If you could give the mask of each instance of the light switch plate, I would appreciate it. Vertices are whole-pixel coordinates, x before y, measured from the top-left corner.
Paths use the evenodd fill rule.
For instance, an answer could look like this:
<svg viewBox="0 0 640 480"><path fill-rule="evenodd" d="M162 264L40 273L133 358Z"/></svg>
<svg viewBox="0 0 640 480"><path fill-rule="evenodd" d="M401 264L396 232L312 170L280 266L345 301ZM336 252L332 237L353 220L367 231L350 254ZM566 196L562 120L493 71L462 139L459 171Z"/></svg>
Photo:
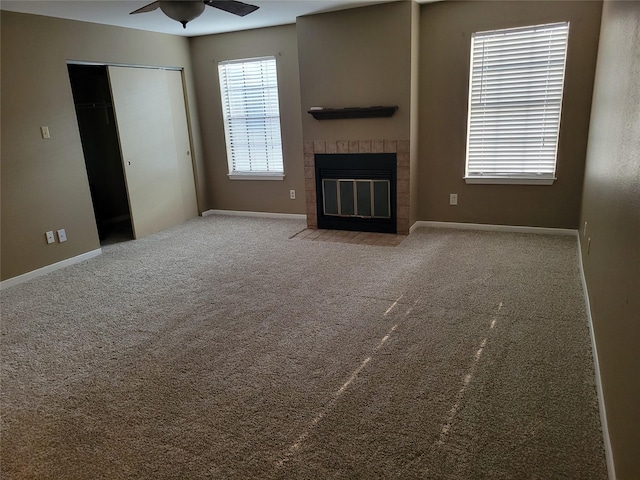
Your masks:
<svg viewBox="0 0 640 480"><path fill-rule="evenodd" d="M57 229L58 241L61 243L66 241L67 239L65 229L59 229L58 231Z"/></svg>

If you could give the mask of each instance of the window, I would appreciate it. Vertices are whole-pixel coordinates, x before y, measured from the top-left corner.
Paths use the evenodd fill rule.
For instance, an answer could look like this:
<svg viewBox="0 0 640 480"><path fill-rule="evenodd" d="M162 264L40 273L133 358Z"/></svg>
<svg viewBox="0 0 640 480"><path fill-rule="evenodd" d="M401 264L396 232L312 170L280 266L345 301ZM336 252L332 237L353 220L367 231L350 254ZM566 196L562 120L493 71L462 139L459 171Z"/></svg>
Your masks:
<svg viewBox="0 0 640 480"><path fill-rule="evenodd" d="M475 33L472 37L466 165L465 182L470 183L500 183L553 184L555 173L569 23L560 23Z"/></svg>
<svg viewBox="0 0 640 480"><path fill-rule="evenodd" d="M228 162L230 178L259 179L282 179L284 175L279 109L276 63L275 57L227 61L218 64Z"/></svg>

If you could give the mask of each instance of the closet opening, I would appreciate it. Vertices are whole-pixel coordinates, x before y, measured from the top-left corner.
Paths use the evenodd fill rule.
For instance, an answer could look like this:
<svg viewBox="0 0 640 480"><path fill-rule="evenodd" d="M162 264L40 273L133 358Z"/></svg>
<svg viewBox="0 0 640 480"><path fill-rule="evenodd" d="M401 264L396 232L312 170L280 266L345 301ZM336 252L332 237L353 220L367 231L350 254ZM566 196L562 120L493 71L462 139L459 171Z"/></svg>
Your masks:
<svg viewBox="0 0 640 480"><path fill-rule="evenodd" d="M134 238L130 209L125 179L107 67L102 65L85 65L69 64L68 68L85 162L91 194L94 212L101 245L130 240Z"/></svg>

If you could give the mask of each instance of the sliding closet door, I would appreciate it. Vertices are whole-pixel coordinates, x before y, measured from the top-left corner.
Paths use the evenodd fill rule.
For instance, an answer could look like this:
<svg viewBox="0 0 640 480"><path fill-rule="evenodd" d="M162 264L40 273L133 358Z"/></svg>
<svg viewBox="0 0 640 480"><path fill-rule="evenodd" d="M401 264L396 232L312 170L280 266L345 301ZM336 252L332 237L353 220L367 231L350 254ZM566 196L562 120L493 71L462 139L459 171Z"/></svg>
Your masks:
<svg viewBox="0 0 640 480"><path fill-rule="evenodd" d="M122 67L109 67L109 75L122 156L135 239L178 224L197 215L194 189L194 181L191 160L184 146L190 144L183 101L181 115L177 121L174 117L174 96L178 95L171 88L176 82L169 79L169 74L180 73L155 69ZM189 170L190 185L186 177ZM176 121L181 126L176 128Z"/></svg>
<svg viewBox="0 0 640 480"><path fill-rule="evenodd" d="M179 179L182 196L182 216L186 219L198 216L194 172L191 153L191 146L183 86L182 72L178 71L165 71L171 107L176 151L176 158L178 162L178 173L177 178Z"/></svg>

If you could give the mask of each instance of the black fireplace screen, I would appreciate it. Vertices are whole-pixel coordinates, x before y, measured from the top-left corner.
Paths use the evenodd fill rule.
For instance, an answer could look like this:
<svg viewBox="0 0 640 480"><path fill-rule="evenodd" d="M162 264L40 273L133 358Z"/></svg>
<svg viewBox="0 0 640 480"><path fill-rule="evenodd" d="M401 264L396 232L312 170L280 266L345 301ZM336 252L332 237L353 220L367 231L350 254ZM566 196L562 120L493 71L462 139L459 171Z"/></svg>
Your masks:
<svg viewBox="0 0 640 480"><path fill-rule="evenodd" d="M371 154L315 154L316 185L318 212L318 228L396 233L396 153L381 153Z"/></svg>
<svg viewBox="0 0 640 480"><path fill-rule="evenodd" d="M323 179L323 206L325 215L366 218L390 218L390 180L356 179Z"/></svg>

